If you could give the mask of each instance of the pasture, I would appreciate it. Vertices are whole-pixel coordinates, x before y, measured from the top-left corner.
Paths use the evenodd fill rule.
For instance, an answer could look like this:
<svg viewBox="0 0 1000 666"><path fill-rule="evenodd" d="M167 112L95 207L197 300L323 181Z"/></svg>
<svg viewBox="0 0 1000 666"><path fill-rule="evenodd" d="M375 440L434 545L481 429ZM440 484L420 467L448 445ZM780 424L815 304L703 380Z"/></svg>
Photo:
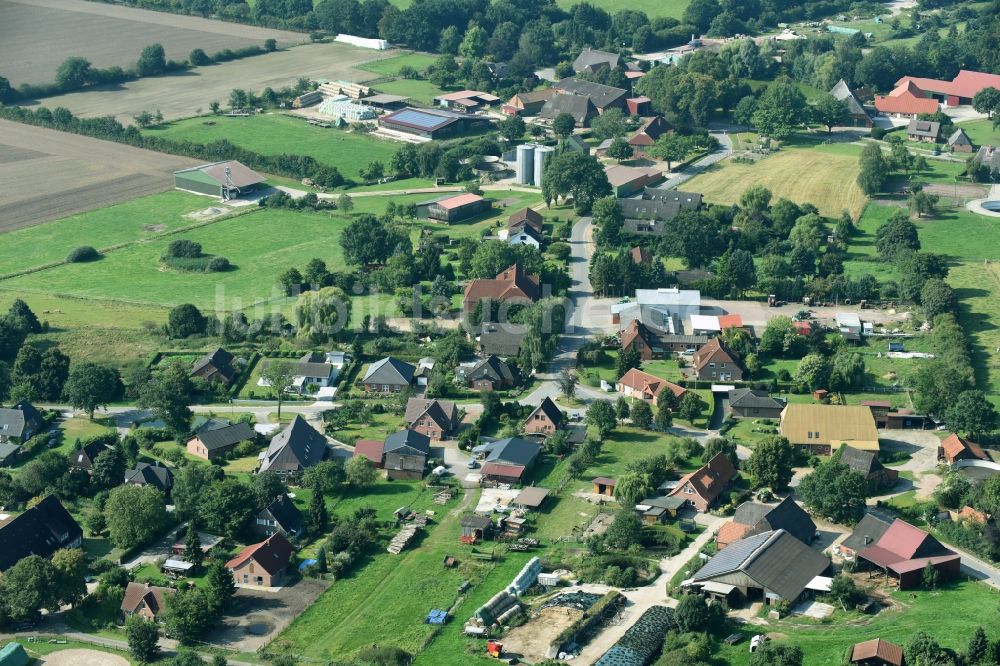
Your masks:
<svg viewBox="0 0 1000 666"><path fill-rule="evenodd" d="M677 19L681 19L686 8L690 4L690 0L635 0L626 6L614 0L590 0L590 4L612 14L625 8L632 10L645 12L650 19L661 17L669 17ZM557 4L564 9L571 9L573 5L578 4L584 0L557 0Z"/></svg>
<svg viewBox="0 0 1000 666"><path fill-rule="evenodd" d="M173 185L172 171L198 164L195 159L150 151L115 143L0 119L0 210L0 233L99 208L168 189ZM0 247L0 256L16 258L16 266L0 258L0 274L25 267L25 253L48 252L54 248L37 245L42 242L59 244L71 225L59 227L59 232L46 239L35 238L28 248L17 246L17 235L6 235ZM79 242L56 254L60 260L72 248L82 244L99 245L99 240ZM91 232L100 236L104 229L94 227Z"/></svg>
<svg viewBox="0 0 1000 666"><path fill-rule="evenodd" d="M824 216L836 217L846 208L855 218L861 214L866 198L856 183L858 162L854 146L819 145L811 148L790 148L782 150L752 164L738 164L726 159L685 183L684 188L702 193L708 203L727 204L737 203L742 192L754 185L761 185L771 190L775 199L783 197L800 204L813 203Z"/></svg>
<svg viewBox="0 0 1000 666"><path fill-rule="evenodd" d="M210 54L225 49L236 49L254 45L262 46L265 39L274 38L282 48L309 40L306 34L100 3L86 2L82 0L0 0L0 14L4 21L4 38L0 42L0 60L3 64L3 74L15 86L24 83L47 83L54 80L57 68L66 57L83 56L96 67L120 66L126 68L134 65L143 47L155 43L163 44L168 59L185 60L193 48L201 48ZM42 43L59 48L39 48Z"/></svg>
<svg viewBox="0 0 1000 666"><path fill-rule="evenodd" d="M386 164L399 147L400 143L334 128L322 128L307 124L304 118L276 113L269 114L247 117L200 116L145 130L147 134L177 140L184 140L206 143L220 139L225 139L241 147L267 155L290 154L310 156L322 163L337 167L346 178L357 178L359 169L376 159Z"/></svg>
<svg viewBox="0 0 1000 666"><path fill-rule="evenodd" d="M956 128L961 128L966 132L977 148L983 144L994 145L1000 144L1000 130L993 127L992 120L983 119L968 122L964 122L956 124Z"/></svg>

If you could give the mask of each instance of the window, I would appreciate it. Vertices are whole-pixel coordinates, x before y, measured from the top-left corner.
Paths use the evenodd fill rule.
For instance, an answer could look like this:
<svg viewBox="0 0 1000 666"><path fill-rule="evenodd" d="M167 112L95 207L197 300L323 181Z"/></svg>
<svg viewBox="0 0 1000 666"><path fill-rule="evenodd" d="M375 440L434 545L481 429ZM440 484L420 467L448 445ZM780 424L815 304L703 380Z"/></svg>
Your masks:
<svg viewBox="0 0 1000 666"><path fill-rule="evenodd" d="M709 365L710 368L715 368L716 366L717 365L713 362L710 362Z"/></svg>
<svg viewBox="0 0 1000 666"><path fill-rule="evenodd" d="M694 490L691 485L686 485L684 490L685 494L694 494Z"/></svg>
<svg viewBox="0 0 1000 666"><path fill-rule="evenodd" d="M249 577L247 574L243 574L243 583L245 583L245 584L249 582Z"/></svg>
<svg viewBox="0 0 1000 666"><path fill-rule="evenodd" d="M808 439L812 439L812 431L808 431L807 433L807 437Z"/></svg>

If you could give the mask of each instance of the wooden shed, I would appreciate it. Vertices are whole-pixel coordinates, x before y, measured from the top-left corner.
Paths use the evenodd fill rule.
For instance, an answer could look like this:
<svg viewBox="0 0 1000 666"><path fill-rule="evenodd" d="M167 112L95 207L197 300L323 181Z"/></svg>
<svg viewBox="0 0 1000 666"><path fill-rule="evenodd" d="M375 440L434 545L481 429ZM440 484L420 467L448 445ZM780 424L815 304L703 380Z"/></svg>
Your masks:
<svg viewBox="0 0 1000 666"><path fill-rule="evenodd" d="M614 491L616 484L616 480L606 477L598 477L593 479L592 483L594 484L594 493L610 497L614 497Z"/></svg>

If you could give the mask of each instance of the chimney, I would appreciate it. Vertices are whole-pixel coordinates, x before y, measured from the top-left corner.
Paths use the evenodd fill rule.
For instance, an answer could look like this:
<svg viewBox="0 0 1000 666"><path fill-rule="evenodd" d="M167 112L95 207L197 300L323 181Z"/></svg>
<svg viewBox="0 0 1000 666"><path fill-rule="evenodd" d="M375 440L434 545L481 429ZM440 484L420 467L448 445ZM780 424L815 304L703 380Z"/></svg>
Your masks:
<svg viewBox="0 0 1000 666"><path fill-rule="evenodd" d="M864 535L864 545L868 545L871 541L871 537L867 535Z"/></svg>

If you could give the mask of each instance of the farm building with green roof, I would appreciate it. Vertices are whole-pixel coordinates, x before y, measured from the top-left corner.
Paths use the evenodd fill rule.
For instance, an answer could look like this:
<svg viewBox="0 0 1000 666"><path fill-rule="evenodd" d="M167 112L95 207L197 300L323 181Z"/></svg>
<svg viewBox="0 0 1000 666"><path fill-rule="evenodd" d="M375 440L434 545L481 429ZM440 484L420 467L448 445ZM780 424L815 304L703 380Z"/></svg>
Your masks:
<svg viewBox="0 0 1000 666"><path fill-rule="evenodd" d="M225 200L233 199L253 190L266 180L262 175L236 161L223 161L174 172L175 188L196 193L217 196Z"/></svg>

